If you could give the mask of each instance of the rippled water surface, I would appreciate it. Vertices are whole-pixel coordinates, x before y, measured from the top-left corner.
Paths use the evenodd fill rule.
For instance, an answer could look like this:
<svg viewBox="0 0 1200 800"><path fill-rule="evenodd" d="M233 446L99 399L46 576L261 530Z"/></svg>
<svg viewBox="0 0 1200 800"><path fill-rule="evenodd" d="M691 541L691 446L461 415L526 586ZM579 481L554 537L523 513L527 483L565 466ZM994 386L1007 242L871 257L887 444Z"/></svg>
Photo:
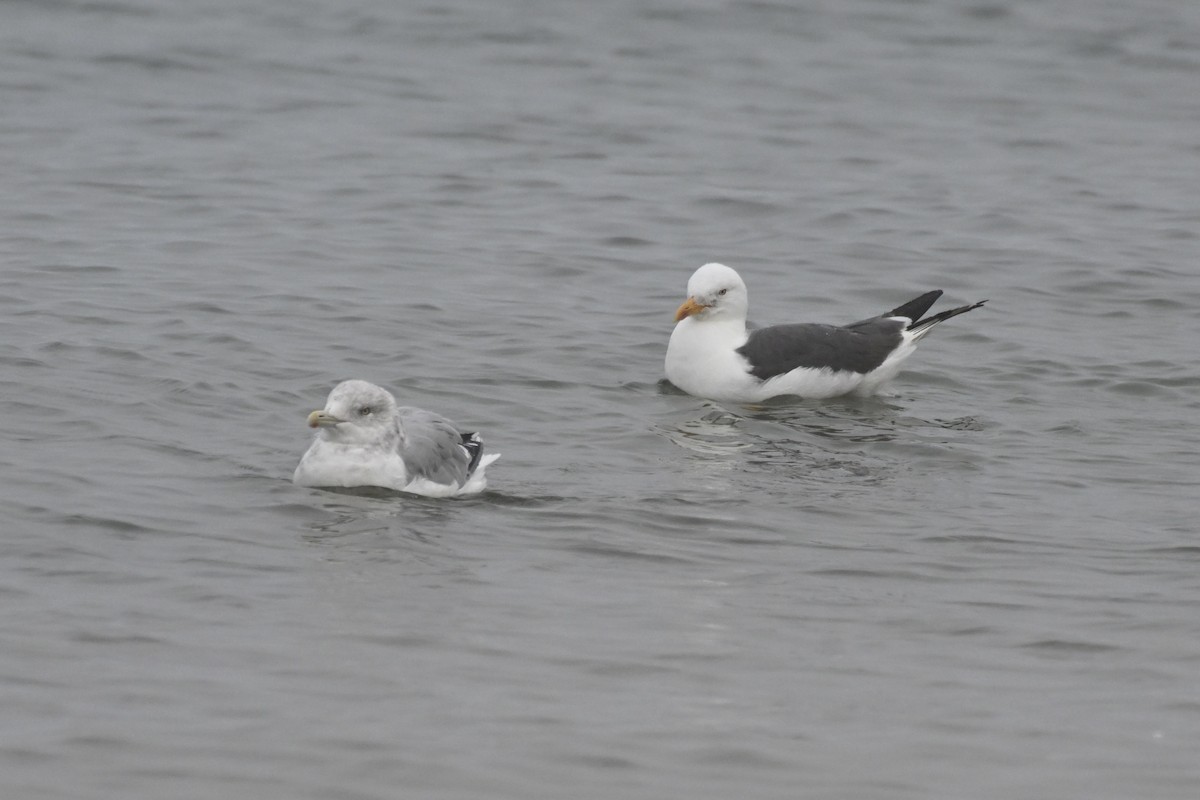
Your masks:
<svg viewBox="0 0 1200 800"><path fill-rule="evenodd" d="M1200 782L1200 543L1196 521L1200 476L1200 246L1200 5L1170 1L748 3L729 0L591 2L7 2L0 11L0 376L5 406L0 462L4 557L0 567L0 787L5 798L139 798L1193 797ZM710 259L742 271L757 322L856 320L942 287L942 308L989 297L989 305L938 328L884 398L739 407L697 401L662 383L662 354L689 274ZM304 416L346 377L366 378L482 432L497 462L486 495L458 501L294 488L289 477L309 438Z"/></svg>

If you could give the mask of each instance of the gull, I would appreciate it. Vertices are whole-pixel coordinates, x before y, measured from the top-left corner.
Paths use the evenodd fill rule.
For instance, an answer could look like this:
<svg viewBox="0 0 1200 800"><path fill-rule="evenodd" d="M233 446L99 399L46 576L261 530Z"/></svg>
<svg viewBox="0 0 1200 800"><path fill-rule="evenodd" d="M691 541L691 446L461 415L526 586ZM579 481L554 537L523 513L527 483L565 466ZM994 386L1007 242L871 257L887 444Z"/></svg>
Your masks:
<svg viewBox="0 0 1200 800"><path fill-rule="evenodd" d="M433 412L411 407L399 407L390 391L362 380L347 380L337 385L330 394L324 408L308 415L308 425L318 431L293 474L293 482L299 486L324 487L379 487L432 497L445 497L477 494L486 488L485 470L500 454L483 455L483 443L477 433L460 433L451 421Z"/></svg>
<svg viewBox="0 0 1200 800"><path fill-rule="evenodd" d="M817 400L849 394L871 396L898 373L903 362L914 352L917 344L936 324L984 305L985 300L921 318L942 294L941 290L930 291L882 315L843 326L810 323L786 324L747 331L748 293L744 282L734 269L716 262L699 267L688 282L688 297L675 314L676 323L666 351L665 374L671 383L689 394L720 402L754 403L785 394Z"/></svg>

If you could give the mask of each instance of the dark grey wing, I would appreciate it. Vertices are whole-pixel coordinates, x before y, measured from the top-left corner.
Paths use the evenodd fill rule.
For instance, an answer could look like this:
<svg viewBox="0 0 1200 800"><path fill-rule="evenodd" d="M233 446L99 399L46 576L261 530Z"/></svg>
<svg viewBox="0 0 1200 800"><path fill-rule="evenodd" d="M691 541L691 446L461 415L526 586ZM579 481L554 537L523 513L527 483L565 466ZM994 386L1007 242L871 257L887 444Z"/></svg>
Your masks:
<svg viewBox="0 0 1200 800"><path fill-rule="evenodd" d="M443 485L462 485L468 479L471 457L463 446L463 437L450 421L434 413L416 408L407 407L397 409L397 419L403 431L399 452L410 478L424 478Z"/></svg>
<svg viewBox="0 0 1200 800"><path fill-rule="evenodd" d="M901 331L906 327L904 321L879 317L844 327L820 324L797 324L773 326L752 331L747 341L737 352L749 361L752 375L764 380L801 368L827 369L865 374L878 367L902 341Z"/></svg>

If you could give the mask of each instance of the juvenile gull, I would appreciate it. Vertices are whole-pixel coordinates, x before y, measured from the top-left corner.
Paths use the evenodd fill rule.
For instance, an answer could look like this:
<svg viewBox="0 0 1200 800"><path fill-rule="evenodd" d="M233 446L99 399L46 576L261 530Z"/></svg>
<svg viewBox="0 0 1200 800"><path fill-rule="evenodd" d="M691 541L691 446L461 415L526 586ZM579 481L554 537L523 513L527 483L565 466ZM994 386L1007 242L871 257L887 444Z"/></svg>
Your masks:
<svg viewBox="0 0 1200 800"><path fill-rule="evenodd" d="M943 292L935 289L882 315L844 326L809 323L780 325L747 331L748 296L745 284L735 270L715 262L700 267L688 281L688 297L676 313L676 325L669 342L665 360L666 375L672 384L690 394L717 401L751 403L785 394L818 399L848 394L871 395L897 374L903 361L914 351L918 341L940 322L982 306L985 300L920 319Z"/></svg>
<svg viewBox="0 0 1200 800"><path fill-rule="evenodd" d="M485 468L501 456L497 454L483 456L483 443L477 433L460 433L450 421L434 413L412 407L398 407L391 392L362 380L347 380L334 387L323 410L313 411L308 417L308 425L319 430L295 471L293 480L296 485L326 487L380 487L433 497L445 497L481 493L486 487Z"/></svg>

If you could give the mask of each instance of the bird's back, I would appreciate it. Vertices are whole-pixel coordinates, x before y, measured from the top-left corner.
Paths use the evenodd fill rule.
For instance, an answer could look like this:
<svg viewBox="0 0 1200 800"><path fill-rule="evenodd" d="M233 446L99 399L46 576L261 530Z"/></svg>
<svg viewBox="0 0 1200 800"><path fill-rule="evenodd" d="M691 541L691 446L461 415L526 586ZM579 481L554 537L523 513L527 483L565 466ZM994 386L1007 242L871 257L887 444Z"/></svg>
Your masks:
<svg viewBox="0 0 1200 800"><path fill-rule="evenodd" d="M449 420L435 413L412 407L397 408L397 419L402 435L399 452L411 480L421 478L440 484L461 486L467 479L472 458L463 447L463 437Z"/></svg>

